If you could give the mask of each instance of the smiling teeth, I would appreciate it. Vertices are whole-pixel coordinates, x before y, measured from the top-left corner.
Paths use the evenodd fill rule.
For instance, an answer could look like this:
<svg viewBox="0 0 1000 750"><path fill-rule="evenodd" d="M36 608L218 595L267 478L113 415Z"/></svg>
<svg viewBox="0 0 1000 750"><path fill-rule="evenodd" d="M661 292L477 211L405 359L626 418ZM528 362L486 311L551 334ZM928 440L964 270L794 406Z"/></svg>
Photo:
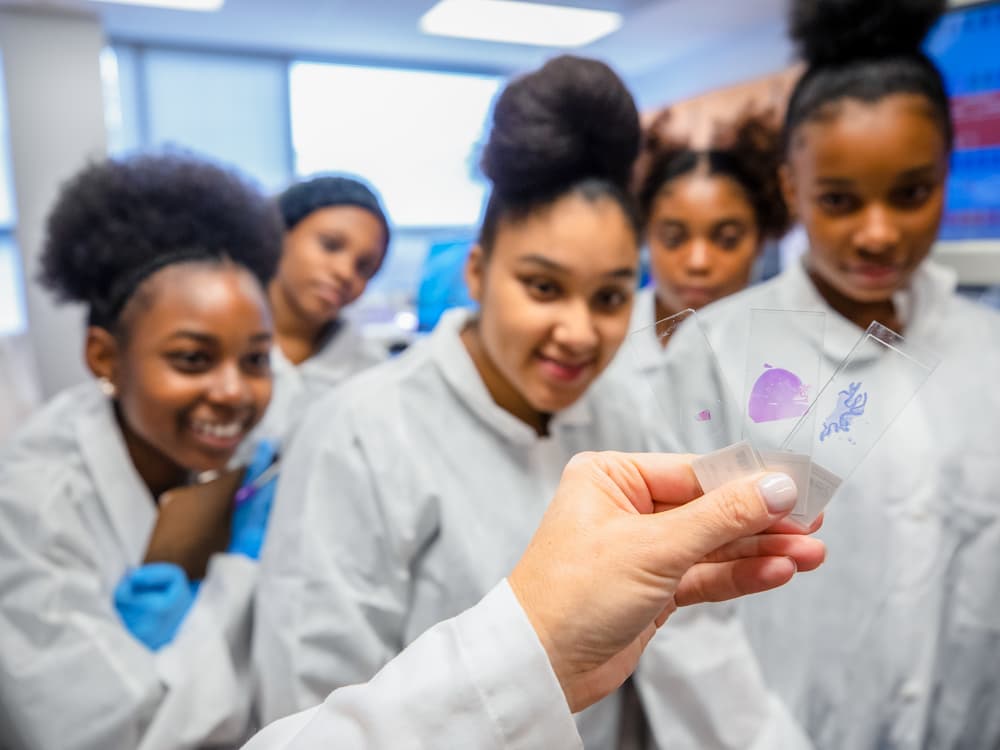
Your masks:
<svg viewBox="0 0 1000 750"><path fill-rule="evenodd" d="M222 424L206 422L194 422L192 426L195 431L202 433L214 438L227 439L235 437L242 431L242 423L236 422L226 424Z"/></svg>

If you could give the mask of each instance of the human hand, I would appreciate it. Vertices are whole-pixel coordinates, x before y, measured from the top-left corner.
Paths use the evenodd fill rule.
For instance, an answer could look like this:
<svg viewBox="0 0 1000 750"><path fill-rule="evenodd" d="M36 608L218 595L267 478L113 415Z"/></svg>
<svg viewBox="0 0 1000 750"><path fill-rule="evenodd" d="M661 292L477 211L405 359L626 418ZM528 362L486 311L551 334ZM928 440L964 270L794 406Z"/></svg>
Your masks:
<svg viewBox="0 0 1000 750"><path fill-rule="evenodd" d="M509 578L510 585L544 646L572 711L580 711L618 688L633 671L648 640L678 606L729 599L781 586L797 572L816 569L826 556L824 544L783 519L793 508L798 493L792 480L783 474L768 474L737 480L703 496L688 457L665 454L588 453L577 456L566 467L555 496L530 544Z"/></svg>
<svg viewBox="0 0 1000 750"><path fill-rule="evenodd" d="M258 560L264 538L277 484L277 474L273 476L260 487L254 486L275 461L277 456L275 444L269 441L261 441L256 447L255 452L234 502L230 541L228 552L236 554L242 554L254 560Z"/></svg>
<svg viewBox="0 0 1000 750"><path fill-rule="evenodd" d="M182 568L172 563L159 562L145 564L128 572L119 583L114 592L114 605L126 627L138 640L154 651L171 642L194 601L196 589L192 586Z"/></svg>

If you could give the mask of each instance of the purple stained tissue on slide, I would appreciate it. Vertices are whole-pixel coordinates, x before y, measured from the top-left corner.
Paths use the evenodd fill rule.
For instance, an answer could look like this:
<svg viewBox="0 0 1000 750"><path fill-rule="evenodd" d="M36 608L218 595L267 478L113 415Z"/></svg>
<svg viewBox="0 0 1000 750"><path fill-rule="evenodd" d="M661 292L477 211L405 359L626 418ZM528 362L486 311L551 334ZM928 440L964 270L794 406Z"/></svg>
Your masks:
<svg viewBox="0 0 1000 750"><path fill-rule="evenodd" d="M748 406L748 413L752 421L756 423L775 421L800 417L805 413L809 405L808 386L803 384L800 378L790 371L765 364L765 370L757 379L750 394Z"/></svg>
<svg viewBox="0 0 1000 750"><path fill-rule="evenodd" d="M832 435L839 433L849 433L854 419L864 415L868 400L868 392L860 390L862 385L861 381L850 383L847 389L839 391L837 405L833 412L824 422L819 438L821 443ZM853 443L853 439L848 438L849 442Z"/></svg>
<svg viewBox="0 0 1000 750"><path fill-rule="evenodd" d="M706 409L699 412L695 417L696 421L702 422L711 421L711 411Z"/></svg>

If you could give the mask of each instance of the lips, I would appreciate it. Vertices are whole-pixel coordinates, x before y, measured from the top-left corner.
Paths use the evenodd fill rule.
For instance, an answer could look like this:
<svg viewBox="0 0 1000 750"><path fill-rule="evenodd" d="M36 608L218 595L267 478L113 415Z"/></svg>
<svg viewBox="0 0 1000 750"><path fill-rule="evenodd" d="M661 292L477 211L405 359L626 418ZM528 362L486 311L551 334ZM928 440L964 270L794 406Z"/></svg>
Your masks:
<svg viewBox="0 0 1000 750"><path fill-rule="evenodd" d="M343 307L347 296L345 292L334 286L323 283L314 285L314 293L323 303L330 307Z"/></svg>
<svg viewBox="0 0 1000 750"><path fill-rule="evenodd" d="M249 418L227 420L215 420L193 419L189 422L189 430L201 444L214 451L230 451L235 449L246 435Z"/></svg>
<svg viewBox="0 0 1000 750"><path fill-rule="evenodd" d="M895 285L899 280L902 274L902 268L895 264L880 264L866 263L847 267L847 271L858 280L862 285L867 286L881 287Z"/></svg>
<svg viewBox="0 0 1000 750"><path fill-rule="evenodd" d="M594 359L575 361L554 358L539 354L536 355L543 373L551 380L564 384L570 384L580 381L591 370L595 363Z"/></svg>

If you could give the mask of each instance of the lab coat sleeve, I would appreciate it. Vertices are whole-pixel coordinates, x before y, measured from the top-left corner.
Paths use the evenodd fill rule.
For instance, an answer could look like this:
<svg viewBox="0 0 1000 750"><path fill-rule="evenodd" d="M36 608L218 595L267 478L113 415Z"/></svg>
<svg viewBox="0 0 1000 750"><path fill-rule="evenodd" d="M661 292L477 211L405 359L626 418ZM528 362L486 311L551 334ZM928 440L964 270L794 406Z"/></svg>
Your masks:
<svg viewBox="0 0 1000 750"><path fill-rule="evenodd" d="M410 481L397 424L369 423L363 431L353 424L351 410L338 407L355 399L349 396L324 400L296 434L285 457L261 564L261 579L256 601L253 657L258 687L259 715L264 723L320 703L333 688L366 681L404 646L403 636L410 595L410 563L432 532L434 521L424 518L421 492ZM375 435L378 444L368 450L361 442L361 434Z"/></svg>
<svg viewBox="0 0 1000 750"><path fill-rule="evenodd" d="M367 750L425 748L475 748L479 750L565 750L583 747L557 679L544 650L506 581L502 582L472 609L431 628L383 668L369 683L336 689L323 704L269 725L246 746L245 750L316 750L328 748Z"/></svg>
<svg viewBox="0 0 1000 750"><path fill-rule="evenodd" d="M244 670L248 665L248 624L254 575L252 563L231 558L214 560L207 580L173 643L154 654L128 633L113 607L112 582L104 581L85 520L71 502L30 504L11 500L0 496L0 633L0 731L6 748L40 750L176 750L211 743L234 743L245 739L249 705L244 682L233 663L242 643ZM14 481L6 474L7 493Z"/></svg>
<svg viewBox="0 0 1000 750"><path fill-rule="evenodd" d="M652 639L642 657L634 679L650 728L654 746L663 750L705 748L744 750L795 750L811 748L811 743L783 703L768 689L732 603L694 605L680 609Z"/></svg>

